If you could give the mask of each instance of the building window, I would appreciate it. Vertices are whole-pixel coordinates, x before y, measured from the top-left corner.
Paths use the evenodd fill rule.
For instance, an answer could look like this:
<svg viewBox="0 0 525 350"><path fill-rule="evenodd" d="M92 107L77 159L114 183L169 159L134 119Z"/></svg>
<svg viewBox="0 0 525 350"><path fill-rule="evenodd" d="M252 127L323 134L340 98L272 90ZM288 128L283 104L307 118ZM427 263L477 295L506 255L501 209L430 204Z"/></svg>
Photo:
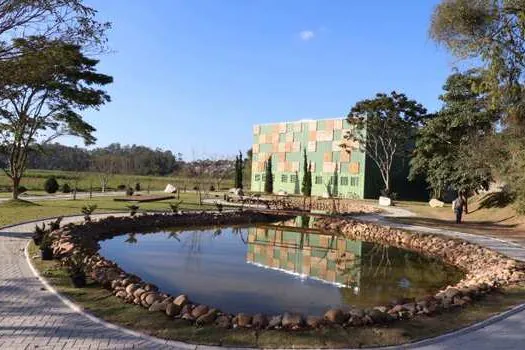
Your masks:
<svg viewBox="0 0 525 350"><path fill-rule="evenodd" d="M324 183L322 181L322 176L316 176L315 179L315 184L320 184Z"/></svg>
<svg viewBox="0 0 525 350"><path fill-rule="evenodd" d="M295 183L298 181L298 176L296 175L291 175L290 178L290 182Z"/></svg>
<svg viewBox="0 0 525 350"><path fill-rule="evenodd" d="M341 177L340 182L341 185L343 186L347 186L348 184L348 177Z"/></svg>
<svg viewBox="0 0 525 350"><path fill-rule="evenodd" d="M260 175L255 175L255 181L260 181Z"/></svg>
<svg viewBox="0 0 525 350"><path fill-rule="evenodd" d="M350 184L352 187L356 187L359 186L359 178L357 177L351 177L350 180Z"/></svg>
<svg viewBox="0 0 525 350"><path fill-rule="evenodd" d="M264 174L266 173L262 174L262 181L265 181L266 179L266 174Z"/></svg>
<svg viewBox="0 0 525 350"><path fill-rule="evenodd" d="M286 183L287 181L287 176L286 174L282 174L281 177L281 181L282 183Z"/></svg>

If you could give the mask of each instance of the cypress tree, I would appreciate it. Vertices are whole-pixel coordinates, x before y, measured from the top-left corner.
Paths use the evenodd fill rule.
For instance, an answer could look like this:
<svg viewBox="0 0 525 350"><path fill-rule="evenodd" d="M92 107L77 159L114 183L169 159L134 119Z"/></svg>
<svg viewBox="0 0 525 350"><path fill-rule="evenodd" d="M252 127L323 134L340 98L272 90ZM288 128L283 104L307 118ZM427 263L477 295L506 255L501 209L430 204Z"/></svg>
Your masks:
<svg viewBox="0 0 525 350"><path fill-rule="evenodd" d="M304 195L309 197L311 196L312 186L312 176L311 165L311 161L308 166L307 174L306 179L306 190L304 194Z"/></svg>
<svg viewBox="0 0 525 350"><path fill-rule="evenodd" d="M234 181L234 188L239 188L239 179L238 175L239 169L239 161L238 156L236 156L235 160L235 164Z"/></svg>
<svg viewBox="0 0 525 350"><path fill-rule="evenodd" d="M267 193L273 193L273 183L272 164L272 157L270 156L266 162L265 177L264 191Z"/></svg>
<svg viewBox="0 0 525 350"><path fill-rule="evenodd" d="M308 163L306 151L306 147L304 150L303 148L303 175L301 191L305 197L306 195L307 197L308 187L307 179L308 177Z"/></svg>
<svg viewBox="0 0 525 350"><path fill-rule="evenodd" d="M244 163L242 153L243 152L239 151L239 159L238 164L239 162L238 169L238 184L239 188L243 189L243 177Z"/></svg>

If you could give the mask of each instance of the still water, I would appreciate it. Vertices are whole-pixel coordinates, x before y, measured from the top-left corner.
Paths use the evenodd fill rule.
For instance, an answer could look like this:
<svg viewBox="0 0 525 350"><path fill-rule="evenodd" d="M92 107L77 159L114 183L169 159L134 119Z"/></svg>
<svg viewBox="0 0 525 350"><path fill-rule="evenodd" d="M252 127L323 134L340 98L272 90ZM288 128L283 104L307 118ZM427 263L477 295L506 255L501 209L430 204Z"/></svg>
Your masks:
<svg viewBox="0 0 525 350"><path fill-rule="evenodd" d="M387 303L398 298L419 296L436 291L442 287L457 282L462 276L461 272L436 260L409 251L377 244L350 240L345 238L321 234L298 226L308 227L309 219L304 217L282 223L253 225L248 227L225 227L196 230L125 234L101 242L100 254L117 263L127 272L136 274L146 281L157 285L161 291L174 295L187 294L193 302L206 304L230 313L240 312L274 314L288 311L314 315L320 315L330 307L344 307L352 305L366 307Z"/></svg>

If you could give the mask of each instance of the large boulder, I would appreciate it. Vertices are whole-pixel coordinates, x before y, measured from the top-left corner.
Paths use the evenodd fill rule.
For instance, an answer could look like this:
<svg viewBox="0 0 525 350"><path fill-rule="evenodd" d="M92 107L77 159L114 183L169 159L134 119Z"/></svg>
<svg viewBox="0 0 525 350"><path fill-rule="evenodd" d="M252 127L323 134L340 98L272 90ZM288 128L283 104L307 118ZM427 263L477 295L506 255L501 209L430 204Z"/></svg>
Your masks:
<svg viewBox="0 0 525 350"><path fill-rule="evenodd" d="M379 205L382 206L392 206L392 202L390 198L382 196L380 196L379 199Z"/></svg>
<svg viewBox="0 0 525 350"><path fill-rule="evenodd" d="M434 198L432 198L429 202L430 207L435 208L439 208L444 207L445 203L444 202Z"/></svg>

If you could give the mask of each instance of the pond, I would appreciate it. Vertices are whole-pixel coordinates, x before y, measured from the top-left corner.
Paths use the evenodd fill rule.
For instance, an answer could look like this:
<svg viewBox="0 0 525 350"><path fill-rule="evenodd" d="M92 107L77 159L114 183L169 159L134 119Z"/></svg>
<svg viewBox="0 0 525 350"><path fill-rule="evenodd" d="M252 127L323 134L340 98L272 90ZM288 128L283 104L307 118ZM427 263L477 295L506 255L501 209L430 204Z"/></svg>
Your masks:
<svg viewBox="0 0 525 350"><path fill-rule="evenodd" d="M460 271L437 260L405 250L373 243L356 241L341 237L322 234L310 229L311 221L307 216L290 221L273 224L257 224L247 227L227 227L173 231L167 230L151 233L139 233L123 234L101 242L100 254L117 263L126 271L140 276L143 280L156 285L163 291L172 295L187 294L193 302L206 304L230 313L251 313L278 314L286 311L321 316L328 308L353 306L368 307L384 304L400 298L421 296L434 292L447 285L454 284L463 277Z"/></svg>

